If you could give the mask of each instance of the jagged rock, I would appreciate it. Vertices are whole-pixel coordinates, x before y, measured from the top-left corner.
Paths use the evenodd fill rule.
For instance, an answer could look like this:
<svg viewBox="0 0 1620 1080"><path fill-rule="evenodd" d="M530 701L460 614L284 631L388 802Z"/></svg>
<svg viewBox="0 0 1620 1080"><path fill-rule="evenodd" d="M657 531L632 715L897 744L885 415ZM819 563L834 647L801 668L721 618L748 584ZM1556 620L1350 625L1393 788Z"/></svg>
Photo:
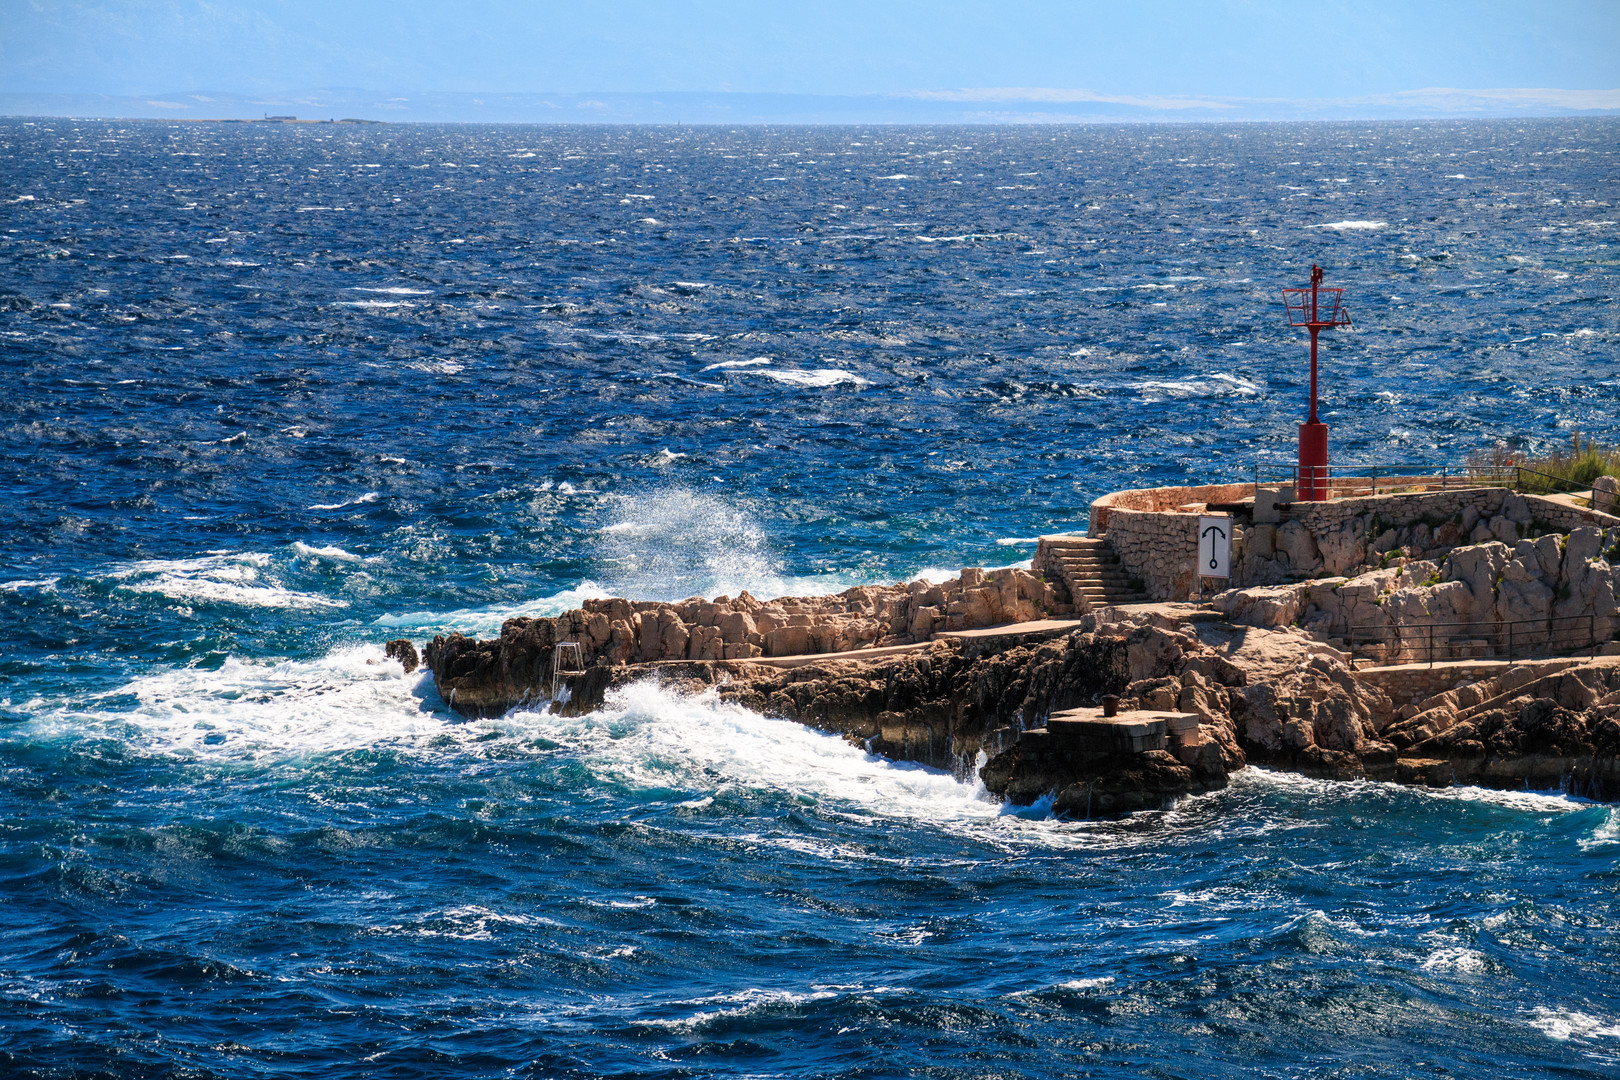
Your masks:
<svg viewBox="0 0 1620 1080"><path fill-rule="evenodd" d="M456 634L433 639L424 657L445 700L468 715L494 715L550 696L554 645L573 640L593 651L586 672L559 680L566 691L552 707L576 713L595 708L612 688L654 673L672 687L702 688L752 709L843 734L882 754L963 770L981 751L990 756L980 775L989 789L1018 801L1052 793L1064 813L1110 814L1164 804L1184 793L1217 788L1249 759L1325 777L1568 787L1601 798L1620 798L1620 664L1592 662L1549 674L1545 665L1521 664L1397 711L1384 693L1349 668L1344 655L1295 626L1240 625L1163 610L1105 610L1086 615L1069 634L1050 640L937 641L921 649L862 659L831 659L788 668L746 662L761 653L799 655L892 640L892 627L947 598L959 619L985 608L1004 616L1029 602L1030 580L997 571L948 588L922 583L812 598L686 600L676 605L603 600L553 619L508 619L496 640L478 642ZM1438 563L1421 560L1352 579L1302 583L1279 590L1238 590L1223 596L1223 609L1270 622L1274 605L1339 628L1377 610L1398 630L1415 632L1430 623L1547 609L1578 595L1588 611L1614 603L1615 569L1603 559L1610 538L1595 530L1515 544L1486 543ZM1054 712L1096 704L1103 694L1183 718L1165 749L1099 756L1039 749L1036 735Z"/></svg>
<svg viewBox="0 0 1620 1080"><path fill-rule="evenodd" d="M385 655L389 658L399 660L406 675L412 673L418 668L420 660L416 647L412 642L406 639L397 639L387 643L385 647Z"/></svg>

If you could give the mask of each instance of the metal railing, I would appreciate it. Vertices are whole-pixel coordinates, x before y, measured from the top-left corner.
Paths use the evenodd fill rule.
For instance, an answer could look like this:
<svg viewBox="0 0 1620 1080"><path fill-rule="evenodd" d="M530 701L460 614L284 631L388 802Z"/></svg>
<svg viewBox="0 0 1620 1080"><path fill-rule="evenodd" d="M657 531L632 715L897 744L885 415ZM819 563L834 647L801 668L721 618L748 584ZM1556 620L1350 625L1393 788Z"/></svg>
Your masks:
<svg viewBox="0 0 1620 1080"><path fill-rule="evenodd" d="M1446 490L1471 487L1501 487L1532 494L1583 492L1591 486L1522 466L1443 463L1312 466L1313 475L1302 478L1328 488L1330 496L1345 497L1414 488ZM1299 465L1256 461L1253 473L1256 488L1264 484L1288 484L1300 488L1302 479Z"/></svg>
<svg viewBox="0 0 1620 1080"><path fill-rule="evenodd" d="M1600 647L1613 639L1617 622L1607 616L1585 615L1501 622L1450 622L1405 625L1375 624L1352 625L1343 639L1354 656L1380 664L1417 663L1474 659L1513 659L1576 654L1588 651L1595 658Z"/></svg>

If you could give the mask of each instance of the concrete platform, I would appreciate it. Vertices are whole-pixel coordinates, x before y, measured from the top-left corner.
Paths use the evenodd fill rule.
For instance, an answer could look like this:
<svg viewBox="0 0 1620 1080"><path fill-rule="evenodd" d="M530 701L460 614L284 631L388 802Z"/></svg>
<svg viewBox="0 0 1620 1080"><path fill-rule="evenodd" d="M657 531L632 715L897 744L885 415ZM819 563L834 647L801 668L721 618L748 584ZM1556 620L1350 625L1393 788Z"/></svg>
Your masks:
<svg viewBox="0 0 1620 1080"><path fill-rule="evenodd" d="M933 641L924 641L910 644L870 648L840 652L804 654L776 657L763 656L736 660L729 662L762 664L787 669L821 663L849 660L872 660L927 649Z"/></svg>
<svg viewBox="0 0 1620 1080"><path fill-rule="evenodd" d="M1130 711L1111 718L1103 717L1101 708L1079 708L1051 714L1045 729L1054 743L1092 753L1133 753L1165 749L1171 735L1180 737L1197 730L1201 720L1198 715L1144 710Z"/></svg>
<svg viewBox="0 0 1620 1080"><path fill-rule="evenodd" d="M909 644L827 653L804 654L778 657L757 657L733 662L766 664L782 668L794 668L811 664L844 660L869 660L925 649L936 641L959 641L965 643L995 643L1005 639L1039 641L1061 636L1079 628L1079 620L1040 620L966 630L937 632L931 640Z"/></svg>

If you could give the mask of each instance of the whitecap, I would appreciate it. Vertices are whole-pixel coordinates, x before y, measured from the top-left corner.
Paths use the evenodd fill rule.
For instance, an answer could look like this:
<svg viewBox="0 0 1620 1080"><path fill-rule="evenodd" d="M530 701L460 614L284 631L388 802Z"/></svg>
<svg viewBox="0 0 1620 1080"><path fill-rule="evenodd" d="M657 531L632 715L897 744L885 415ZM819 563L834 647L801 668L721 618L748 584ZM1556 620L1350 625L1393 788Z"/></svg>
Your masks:
<svg viewBox="0 0 1620 1080"><path fill-rule="evenodd" d="M1006 996L1013 998L1020 998L1051 993L1056 990L1078 991L1104 988L1114 983L1114 978L1110 976L1068 980L1057 984L1019 991L1014 991Z"/></svg>
<svg viewBox="0 0 1620 1080"><path fill-rule="evenodd" d="M1609 1037L1620 1037L1620 1024L1603 1020L1586 1013L1574 1010L1556 1010L1539 1006L1533 1009L1527 1023L1552 1039L1564 1041L1574 1038Z"/></svg>
<svg viewBox="0 0 1620 1080"><path fill-rule="evenodd" d="M1180 398L1235 396L1252 396L1262 394L1265 389L1256 382L1226 373L1214 373L1205 377L1176 380L1152 380L1137 384L1134 388L1142 392Z"/></svg>
<svg viewBox="0 0 1620 1080"><path fill-rule="evenodd" d="M642 376L651 379L666 379L677 382L708 389L725 390L725 385L700 381L678 373L668 372L653 372Z"/></svg>
<svg viewBox="0 0 1620 1080"><path fill-rule="evenodd" d="M431 290L412 288L400 286L384 287L366 287L356 286L350 287L345 291L356 291L391 295L406 296L433 295Z"/></svg>
<svg viewBox="0 0 1620 1080"><path fill-rule="evenodd" d="M306 557L322 558L342 562L357 562L361 561L360 557L336 546L329 546L315 547L296 541L290 545L291 549L295 554Z"/></svg>
<svg viewBox="0 0 1620 1080"><path fill-rule="evenodd" d="M375 502L381 498L380 492L372 491L363 494L353 499L342 502L329 504L317 504L311 505L306 509L325 511L343 509L349 507L367 504Z"/></svg>
<svg viewBox="0 0 1620 1080"><path fill-rule="evenodd" d="M59 705L35 711L33 719L44 730L81 735L86 727L110 728L113 733L156 750L226 757L291 757L314 752L369 748L393 740L440 735L450 723L424 703L423 692L432 675L404 675L398 662L385 658L379 646L341 648L319 659L247 661L232 656L216 669L186 666L142 676L84 703Z"/></svg>
<svg viewBox="0 0 1620 1080"><path fill-rule="evenodd" d="M404 308L415 307L412 302L400 300L391 301L377 300L362 300L360 301L338 301L335 306L342 306L360 309L379 310L406 307Z"/></svg>
<svg viewBox="0 0 1620 1080"><path fill-rule="evenodd" d="M1003 546L1019 546L1038 543L1040 537L1030 537L1026 538L1012 537L1005 537L996 539L997 544Z"/></svg>
<svg viewBox="0 0 1620 1080"><path fill-rule="evenodd" d="M457 374L465 370L465 365L459 362L445 359L430 359L405 362L403 367L429 374L442 375L450 375Z"/></svg>
<svg viewBox="0 0 1620 1080"><path fill-rule="evenodd" d="M1354 230L1367 230L1383 228L1388 225L1388 221L1358 220L1346 220L1315 225L1309 227L1339 231Z"/></svg>
<svg viewBox="0 0 1620 1080"><path fill-rule="evenodd" d="M1608 808L1604 815L1603 821L1595 827L1590 837L1583 837L1578 842L1578 846L1583 850L1620 843L1620 809Z"/></svg>
<svg viewBox="0 0 1620 1080"><path fill-rule="evenodd" d="M121 589L136 593L155 594L186 603L223 603L246 607L315 610L347 607L347 601L286 589L267 575L271 557L264 553L210 554L200 558L175 560L145 560L116 566L105 575Z"/></svg>
<svg viewBox="0 0 1620 1080"><path fill-rule="evenodd" d="M756 373L782 383L809 388L825 388L846 383L856 386L869 386L873 384L870 380L849 371L833 368L826 369L792 369L758 370Z"/></svg>
<svg viewBox="0 0 1620 1080"><path fill-rule="evenodd" d="M751 988L673 1004L687 1007L710 1004L729 1004L733 1007L702 1010L681 1018L646 1018L633 1021L636 1025L681 1032L692 1032L721 1019L729 1019L751 1015L766 1009L837 998L840 994L830 991L814 991L806 993Z"/></svg>
<svg viewBox="0 0 1620 1080"><path fill-rule="evenodd" d="M59 576L41 579L21 579L0 583L0 590L9 591L19 591L25 589L53 589L59 581Z"/></svg>
<svg viewBox="0 0 1620 1080"><path fill-rule="evenodd" d="M647 459L647 463L654 466L666 466L689 455L683 452L674 452L664 447Z"/></svg>
<svg viewBox="0 0 1620 1080"><path fill-rule="evenodd" d="M715 689L696 695L679 694L650 679L610 692L602 710L587 717L561 718L542 711L512 714L509 718L575 754L601 781L642 790L677 788L704 791L735 785L773 790L839 813L854 810L881 817L915 820L992 820L1001 817L1002 806L975 785L958 782L950 773L914 764L892 762L851 745L844 738L789 721L772 719L720 699Z"/></svg>
<svg viewBox="0 0 1620 1080"><path fill-rule="evenodd" d="M727 369L736 369L768 365L774 361L769 357L760 356L744 360L732 360L722 361L703 367L700 372Z"/></svg>
<svg viewBox="0 0 1620 1080"><path fill-rule="evenodd" d="M879 180L906 180L915 178L910 175L902 173L876 177Z"/></svg>
<svg viewBox="0 0 1620 1080"><path fill-rule="evenodd" d="M1422 969L1429 971L1454 971L1466 974L1478 974L1486 969L1486 958L1484 954L1476 950L1458 947L1450 947L1437 950L1422 962Z"/></svg>

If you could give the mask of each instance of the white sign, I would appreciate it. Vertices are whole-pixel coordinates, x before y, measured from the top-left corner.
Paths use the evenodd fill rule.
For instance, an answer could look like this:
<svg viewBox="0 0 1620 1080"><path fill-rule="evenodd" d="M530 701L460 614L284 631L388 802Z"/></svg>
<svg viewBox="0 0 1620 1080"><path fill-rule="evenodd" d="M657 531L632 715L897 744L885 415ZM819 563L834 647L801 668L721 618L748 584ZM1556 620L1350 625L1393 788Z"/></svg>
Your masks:
<svg viewBox="0 0 1620 1080"><path fill-rule="evenodd" d="M1199 521L1199 534L1197 560L1197 574L1202 577L1230 579L1232 520L1229 516L1200 516Z"/></svg>

